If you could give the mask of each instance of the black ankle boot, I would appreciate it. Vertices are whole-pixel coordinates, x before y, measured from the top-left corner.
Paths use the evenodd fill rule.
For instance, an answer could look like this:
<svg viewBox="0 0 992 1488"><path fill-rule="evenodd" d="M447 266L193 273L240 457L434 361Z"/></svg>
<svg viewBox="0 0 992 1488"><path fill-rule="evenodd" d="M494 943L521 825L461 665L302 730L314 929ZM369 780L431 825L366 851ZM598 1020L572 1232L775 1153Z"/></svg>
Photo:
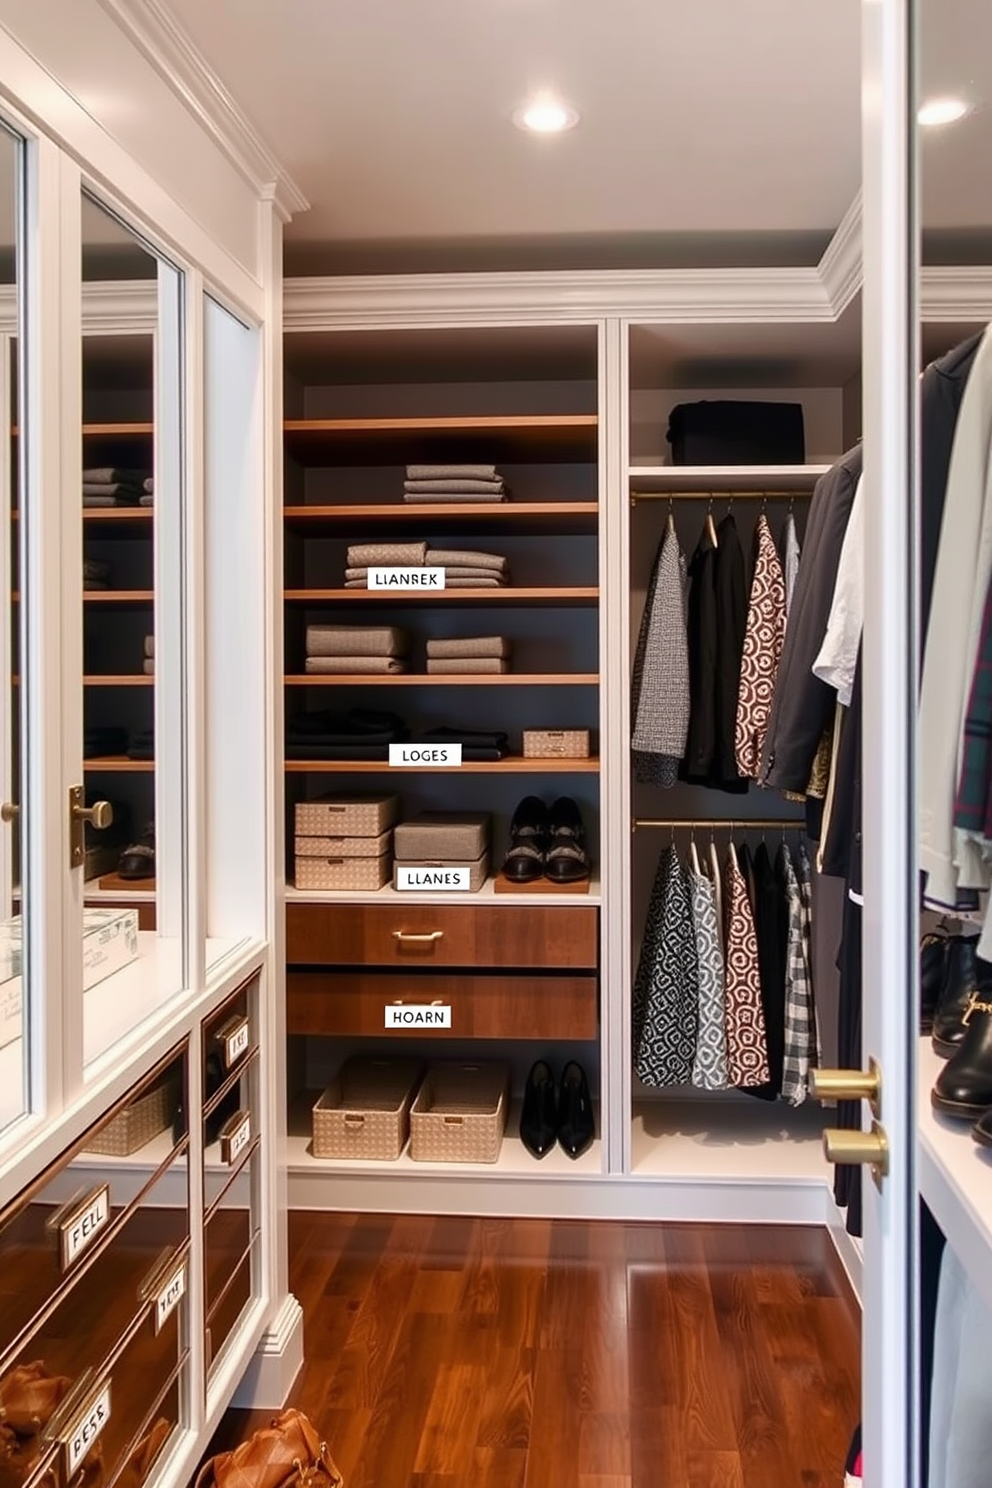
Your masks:
<svg viewBox="0 0 992 1488"><path fill-rule="evenodd" d="M520 1136L524 1146L537 1158L542 1158L554 1147L557 1135L558 1113L555 1083L549 1065L541 1059L532 1066L526 1082L520 1128Z"/></svg>
<svg viewBox="0 0 992 1488"><path fill-rule="evenodd" d="M949 942L948 935L935 931L924 936L920 945L920 1034L932 1033L934 1017L944 979Z"/></svg>
<svg viewBox="0 0 992 1488"><path fill-rule="evenodd" d="M588 1083L583 1069L574 1061L570 1061L563 1071L559 1094L557 1140L570 1158L577 1159L591 1146L595 1135L593 1111Z"/></svg>
<svg viewBox="0 0 992 1488"><path fill-rule="evenodd" d="M992 1108L992 965L977 959L978 987L971 993L962 1018L963 1038L958 1048L938 1077L931 1094L933 1107L946 1114L975 1121Z"/></svg>
<svg viewBox="0 0 992 1488"><path fill-rule="evenodd" d="M976 991L978 983L976 948L977 937L954 936L948 938L944 977L933 1021L932 1043L936 1052L946 1058L951 1057L961 1045L966 1031L963 1020L972 995Z"/></svg>

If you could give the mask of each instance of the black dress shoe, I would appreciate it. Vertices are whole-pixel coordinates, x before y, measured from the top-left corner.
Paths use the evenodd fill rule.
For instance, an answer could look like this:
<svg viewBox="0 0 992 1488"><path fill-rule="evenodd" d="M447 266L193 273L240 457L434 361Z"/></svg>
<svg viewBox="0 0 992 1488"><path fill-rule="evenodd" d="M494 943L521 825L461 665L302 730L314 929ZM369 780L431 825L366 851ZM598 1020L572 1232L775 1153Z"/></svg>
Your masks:
<svg viewBox="0 0 992 1488"><path fill-rule="evenodd" d="M920 1034L932 1033L934 1016L943 982L946 966L949 938L945 933L935 932L924 936L920 945Z"/></svg>
<svg viewBox="0 0 992 1488"><path fill-rule="evenodd" d="M951 1057L962 1043L965 1033L964 1016L978 984L976 948L977 936L948 938L944 977L933 1021L932 1042L936 1052L946 1058Z"/></svg>
<svg viewBox="0 0 992 1488"><path fill-rule="evenodd" d="M587 1080L583 1070L576 1062L571 1061L565 1066L560 1085L558 1107L558 1141L566 1153L573 1159L580 1157L592 1144L595 1134L592 1104Z"/></svg>
<svg viewBox="0 0 992 1488"><path fill-rule="evenodd" d="M987 1147L992 1147L992 1108L978 1120L972 1130L972 1138L980 1145Z"/></svg>
<svg viewBox="0 0 992 1488"><path fill-rule="evenodd" d="M590 877L590 861L585 848L585 830L579 807L573 799L562 796L553 803L548 816L549 832L549 845L546 858L545 875L550 881L563 884L585 881Z"/></svg>
<svg viewBox="0 0 992 1488"><path fill-rule="evenodd" d="M527 796L517 806L510 824L510 846L502 866L503 875L513 883L531 883L541 878L545 870L545 856L548 840L548 814L546 804L535 796Z"/></svg>
<svg viewBox="0 0 992 1488"><path fill-rule="evenodd" d="M932 1105L944 1114L975 1121L992 1109L992 965L978 960L978 987L971 995L963 1017L964 1037L957 1051L948 1061L934 1085L931 1095Z"/></svg>
<svg viewBox="0 0 992 1488"><path fill-rule="evenodd" d="M140 839L126 847L121 854L118 865L118 876L126 880L138 880L154 878L156 871L155 840L154 824L147 824Z"/></svg>
<svg viewBox="0 0 992 1488"><path fill-rule="evenodd" d="M541 1059L533 1065L527 1078L520 1127L520 1136L525 1147L537 1158L542 1158L554 1147L557 1135L558 1113L555 1085L551 1070L547 1063Z"/></svg>

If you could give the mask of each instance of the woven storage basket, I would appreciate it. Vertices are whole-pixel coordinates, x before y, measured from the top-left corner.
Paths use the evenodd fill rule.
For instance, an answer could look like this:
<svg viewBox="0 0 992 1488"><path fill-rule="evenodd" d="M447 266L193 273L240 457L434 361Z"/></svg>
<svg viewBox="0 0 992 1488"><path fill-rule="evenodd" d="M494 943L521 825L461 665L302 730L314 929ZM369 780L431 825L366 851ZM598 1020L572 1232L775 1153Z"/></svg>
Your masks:
<svg viewBox="0 0 992 1488"><path fill-rule="evenodd" d="M354 1158L391 1162L399 1157L409 1138L411 1104L419 1082L422 1067L418 1061L406 1059L354 1059L347 1061L313 1108L313 1153L318 1158Z"/></svg>
<svg viewBox="0 0 992 1488"><path fill-rule="evenodd" d="M101 1155L122 1157L131 1155L157 1136L171 1127L180 1099L180 1082L174 1079L167 1079L152 1088L120 1112L87 1142L87 1151Z"/></svg>
<svg viewBox="0 0 992 1488"><path fill-rule="evenodd" d="M412 861L396 861L394 865L393 882L395 888L400 889L401 878L409 877L400 873L403 868L416 870L419 875L427 874L426 878L421 879L422 891L427 892L434 890L443 891L444 887L443 879L431 878L431 869L441 871L454 868L464 868L469 870L469 888L464 892L479 892L488 879L490 861L488 851L481 856L474 861L450 860Z"/></svg>
<svg viewBox="0 0 992 1488"><path fill-rule="evenodd" d="M588 758L590 754L590 734L588 729L558 730L539 730L531 729L523 731L523 757L528 758Z"/></svg>
<svg viewBox="0 0 992 1488"><path fill-rule="evenodd" d="M393 837L392 829L377 836L309 836L297 833L295 840L296 857L314 857L327 859L378 858L390 851Z"/></svg>
<svg viewBox="0 0 992 1488"><path fill-rule="evenodd" d="M297 856L295 862L295 887L302 890L377 890L387 883L391 875L392 859L390 852L378 858L322 858Z"/></svg>
<svg viewBox="0 0 992 1488"><path fill-rule="evenodd" d="M410 1117L411 1132L410 1157L418 1161L495 1163L498 1158L506 1125L509 1096L509 1069L503 1064L442 1062L431 1066L413 1104Z"/></svg>
<svg viewBox="0 0 992 1488"><path fill-rule="evenodd" d="M297 803L295 811L295 830L298 836L354 836L377 837L393 825L399 813L399 799L396 795L356 794L347 795L327 795L316 800Z"/></svg>

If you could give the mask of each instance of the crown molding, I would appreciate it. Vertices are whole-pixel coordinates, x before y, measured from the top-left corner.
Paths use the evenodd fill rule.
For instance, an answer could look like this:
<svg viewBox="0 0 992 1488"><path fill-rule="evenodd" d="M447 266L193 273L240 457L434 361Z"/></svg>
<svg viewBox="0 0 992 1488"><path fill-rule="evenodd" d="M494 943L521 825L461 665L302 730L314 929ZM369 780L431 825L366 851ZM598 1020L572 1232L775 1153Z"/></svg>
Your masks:
<svg viewBox="0 0 992 1488"><path fill-rule="evenodd" d="M294 214L307 210L310 205L299 186L276 158L164 0L98 0L231 163L262 198L272 200L282 220L287 223Z"/></svg>
<svg viewBox="0 0 992 1488"><path fill-rule="evenodd" d="M921 316L924 321L940 321L985 322L992 318L992 266L924 266L920 272L920 292Z"/></svg>
<svg viewBox="0 0 992 1488"><path fill-rule="evenodd" d="M835 317L815 267L777 270L659 270L356 276L286 279L284 289L284 327L286 331L438 326L485 323L497 325L588 323L611 315L646 322L830 321Z"/></svg>
<svg viewBox="0 0 992 1488"><path fill-rule="evenodd" d="M832 237L817 266L817 272L833 313L833 318L838 319L849 306L860 291L863 277L862 195L860 191L850 205Z"/></svg>
<svg viewBox="0 0 992 1488"><path fill-rule="evenodd" d="M92 281L83 283L81 298L82 325L84 333L104 335L151 334L156 331L158 322L158 293L156 281ZM18 327L18 289L14 284L0 285L0 333L16 334Z"/></svg>

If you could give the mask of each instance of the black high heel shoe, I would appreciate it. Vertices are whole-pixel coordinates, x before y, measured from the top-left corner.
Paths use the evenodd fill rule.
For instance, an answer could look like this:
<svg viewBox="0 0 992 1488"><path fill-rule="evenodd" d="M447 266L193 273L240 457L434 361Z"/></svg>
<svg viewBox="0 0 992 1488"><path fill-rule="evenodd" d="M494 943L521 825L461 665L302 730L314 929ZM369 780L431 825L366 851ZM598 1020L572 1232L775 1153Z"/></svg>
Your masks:
<svg viewBox="0 0 992 1488"><path fill-rule="evenodd" d="M554 1146L557 1138L558 1116L558 1105L555 1084L550 1067L543 1059L533 1065L527 1077L520 1126L520 1136L524 1146L538 1159L543 1158Z"/></svg>
<svg viewBox="0 0 992 1488"><path fill-rule="evenodd" d="M595 1130L592 1103L586 1075L579 1064L570 1060L563 1072L559 1091L557 1140L570 1158L577 1159L591 1146L595 1136Z"/></svg>
<svg viewBox="0 0 992 1488"><path fill-rule="evenodd" d="M539 879L545 872L545 855L548 842L549 821L546 804L535 796L527 796L517 806L510 824L510 847L503 861L502 872L507 879L516 883L530 883Z"/></svg>
<svg viewBox="0 0 992 1488"><path fill-rule="evenodd" d="M550 881L563 884L588 880L591 870L589 857L585 847L585 829L579 807L572 798L560 797L553 804L548 815L549 845L546 856L545 875Z"/></svg>

